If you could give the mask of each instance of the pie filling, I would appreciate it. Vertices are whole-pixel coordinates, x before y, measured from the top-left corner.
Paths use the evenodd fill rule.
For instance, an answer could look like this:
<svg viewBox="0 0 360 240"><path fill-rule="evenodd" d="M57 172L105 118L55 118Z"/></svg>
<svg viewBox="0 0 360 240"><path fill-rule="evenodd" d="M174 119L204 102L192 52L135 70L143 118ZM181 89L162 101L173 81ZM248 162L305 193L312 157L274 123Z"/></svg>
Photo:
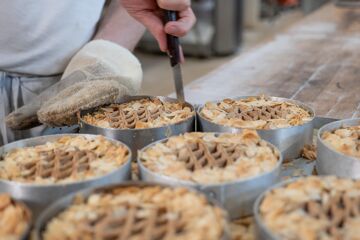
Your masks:
<svg viewBox="0 0 360 240"><path fill-rule="evenodd" d="M245 130L241 133L235 134L223 134L217 135L213 133L186 133L183 135L171 137L167 140L156 144L140 152L140 159L145 167L154 172L164 175L183 180L204 184L218 183L232 181L251 177L273 170L278 163L279 159L279 153L266 142L262 140L254 130Z"/></svg>
<svg viewBox="0 0 360 240"><path fill-rule="evenodd" d="M183 103L177 102L170 102L162 101L157 98L149 99L148 97L140 100L134 100L126 103L118 104L111 104L107 106L101 107L94 112L83 116L83 120L87 123L96 126L104 128L127 129L139 129L159 127L179 123L195 115L194 111Z"/></svg>
<svg viewBox="0 0 360 240"><path fill-rule="evenodd" d="M0 161L0 179L21 182L46 184L59 183L67 183L90 179L91 178L102 176L118 168L127 161L129 154L127 148L121 144L116 144L108 140L101 136L98 136L92 139L84 136L63 136L54 141L32 147L17 148L13 149L1 156Z"/></svg>
<svg viewBox="0 0 360 240"><path fill-rule="evenodd" d="M43 234L43 239L66 239L70 240L81 239L122 239L133 240L192 239L199 239L219 240L223 236L226 225L225 214L220 208L210 205L205 197L196 193L183 188L170 188L154 186L142 187L118 187L110 190L94 193L86 199L80 197L71 205L48 223Z"/></svg>
<svg viewBox="0 0 360 240"><path fill-rule="evenodd" d="M268 193L263 200L260 206L260 214L266 226L276 235L281 239L317 240L334 239L347 239L352 240L359 239L360 233L360 181L333 177L318 177L312 176L297 180L283 187L277 188Z"/></svg>
<svg viewBox="0 0 360 240"><path fill-rule="evenodd" d="M214 123L227 126L240 128L261 129L275 129L301 125L307 122L311 121L312 117L310 112L300 106L293 103L280 101L276 101L264 96L260 96L258 97L250 97L237 100L225 99L217 103L207 102L200 112L201 116Z"/></svg>
<svg viewBox="0 0 360 240"><path fill-rule="evenodd" d="M344 126L331 132L324 132L321 137L329 146L337 151L349 156L355 157L360 159L360 125L356 126Z"/></svg>
<svg viewBox="0 0 360 240"><path fill-rule="evenodd" d="M29 210L22 204L13 201L9 195L5 193L1 193L0 196L0 239L20 239L24 235L30 224L31 219L31 215Z"/></svg>

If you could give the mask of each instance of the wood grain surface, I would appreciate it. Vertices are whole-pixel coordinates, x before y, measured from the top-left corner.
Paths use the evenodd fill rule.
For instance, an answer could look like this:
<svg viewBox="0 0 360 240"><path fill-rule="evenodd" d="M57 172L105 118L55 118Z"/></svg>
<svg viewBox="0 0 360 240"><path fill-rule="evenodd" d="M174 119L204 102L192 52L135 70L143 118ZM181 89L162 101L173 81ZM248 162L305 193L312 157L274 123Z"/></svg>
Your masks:
<svg viewBox="0 0 360 240"><path fill-rule="evenodd" d="M284 33L279 35L275 39L244 54L186 86L186 99L190 102L198 104L208 101L244 95L254 95L263 94L291 98L302 101L314 108L318 116L337 118L349 118L360 117L360 8L338 8L331 4L327 4L316 12L306 17Z"/></svg>

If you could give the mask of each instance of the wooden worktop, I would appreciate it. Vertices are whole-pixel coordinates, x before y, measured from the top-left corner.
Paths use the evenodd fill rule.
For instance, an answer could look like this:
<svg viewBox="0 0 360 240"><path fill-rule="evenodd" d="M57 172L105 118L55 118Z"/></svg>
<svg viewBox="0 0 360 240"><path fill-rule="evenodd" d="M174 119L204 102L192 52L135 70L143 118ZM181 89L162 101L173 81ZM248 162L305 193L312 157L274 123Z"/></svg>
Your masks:
<svg viewBox="0 0 360 240"><path fill-rule="evenodd" d="M318 116L337 118L343 118L360 117L360 8L356 9L337 8L333 4L328 4L299 22L283 34L278 35L275 39L240 56L203 77L186 86L186 96L188 101L194 103L203 103L207 101L239 96L264 94L295 99L306 103L314 108Z"/></svg>

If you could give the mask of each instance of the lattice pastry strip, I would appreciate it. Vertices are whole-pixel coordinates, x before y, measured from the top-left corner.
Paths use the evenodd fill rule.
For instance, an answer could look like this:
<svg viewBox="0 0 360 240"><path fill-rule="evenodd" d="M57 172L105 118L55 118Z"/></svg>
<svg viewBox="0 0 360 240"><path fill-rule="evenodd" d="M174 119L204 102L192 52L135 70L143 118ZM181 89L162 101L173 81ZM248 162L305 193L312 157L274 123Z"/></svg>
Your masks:
<svg viewBox="0 0 360 240"><path fill-rule="evenodd" d="M242 148L241 144L229 144L210 142L206 142L200 139L196 141L188 141L185 145L185 147L180 149L177 154L179 161L182 161L186 163L186 168L191 171L195 171L207 167L213 168L214 167L224 168L229 165L233 164L238 158L247 154Z"/></svg>
<svg viewBox="0 0 360 240"><path fill-rule="evenodd" d="M305 211L311 216L317 219L321 219L331 222L327 230L328 234L334 237L337 239L341 239L341 230L345 224L348 219L360 217L360 197L351 197L343 193L339 193L334 196L330 197L327 202L315 201L315 200L305 203L304 206Z"/></svg>
<svg viewBox="0 0 360 240"><path fill-rule="evenodd" d="M238 118L247 121L265 120L278 119L285 118L288 113L288 111L285 107L284 109L281 104L277 104L279 105L265 106L261 106L257 107L257 106L248 107L244 108L241 106L235 106L233 110L234 111L229 112L228 116L226 117L231 118Z"/></svg>
<svg viewBox="0 0 360 240"><path fill-rule="evenodd" d="M91 235L95 239L112 239L125 240L130 238L132 239L138 237L144 240L154 240L171 239L177 235L181 234L184 230L185 225L183 221L180 217L172 217L175 215L169 215L165 207L144 207L137 205L128 205L126 206L119 206L120 209L125 211L120 211L120 213L116 213L117 210L112 209L101 215L95 221L86 223L84 228L82 224L81 230Z"/></svg>
<svg viewBox="0 0 360 240"><path fill-rule="evenodd" d="M41 151L39 154L40 158L34 161L26 163L22 166L22 177L29 179L42 178L44 179L49 178L53 178L57 180L67 178L71 176L76 177L77 174L87 170L90 168L90 162L96 158L96 154L94 152L87 150L81 150L77 149L73 150L68 150L59 148L54 150Z"/></svg>

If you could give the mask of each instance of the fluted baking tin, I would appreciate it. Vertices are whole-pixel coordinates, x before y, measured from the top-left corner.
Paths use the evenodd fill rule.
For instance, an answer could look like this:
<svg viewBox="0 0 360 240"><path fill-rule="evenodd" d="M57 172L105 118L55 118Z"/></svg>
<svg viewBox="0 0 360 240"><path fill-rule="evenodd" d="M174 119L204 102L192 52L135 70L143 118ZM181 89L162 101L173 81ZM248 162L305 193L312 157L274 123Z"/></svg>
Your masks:
<svg viewBox="0 0 360 240"><path fill-rule="evenodd" d="M328 124L324 126L318 131L317 140L317 152L316 169L319 175L335 175L341 177L353 178L360 179L360 159L355 157L349 156L337 151L323 141L322 136L324 132L330 132L339 128L343 126L351 126L360 125L360 118L355 119L347 119L334 122Z"/></svg>
<svg viewBox="0 0 360 240"><path fill-rule="evenodd" d="M122 141L130 147L132 151L133 160L136 160L137 151L152 142L172 136L187 132L195 131L195 120L196 116L194 108L191 104L185 102L185 105L192 109L194 112L194 116L187 119L178 123L155 128L137 129L122 129L104 128L92 125L82 120L82 116L83 116L94 111L95 109L80 112L80 132L83 133L99 134L115 139ZM172 98L159 96L155 97L147 96L127 96L122 98L115 103L124 103L135 100L139 100L145 98L157 98L164 102L178 102L178 100Z"/></svg>
<svg viewBox="0 0 360 240"><path fill-rule="evenodd" d="M273 186L262 193L256 200L253 208L253 212L255 221L255 232L256 240L281 240L273 234L267 227L262 220L261 216L260 215L260 205L265 197L267 193L268 193L273 190L287 185L297 180L299 178L294 178L296 179L291 179L284 181L281 182Z"/></svg>
<svg viewBox="0 0 360 240"><path fill-rule="evenodd" d="M127 147L129 151L129 155L127 161L117 169L103 176L92 178L87 180L70 183L50 184L45 184L25 183L13 181L3 180L0 179L0 192L5 192L10 194L13 198L24 202L32 211L35 220L40 213L40 212L50 204L67 194L89 187L101 186L112 183L116 183L130 179L131 171L131 153L129 148L124 144L112 139L106 139L116 144L121 144ZM50 141L54 141L60 137L67 136L84 136L88 138L95 138L97 135L81 134L61 134L57 135L51 135L32 138L22 140L8 144L0 148L0 156L5 153L15 148L24 147L36 146Z"/></svg>
<svg viewBox="0 0 360 240"><path fill-rule="evenodd" d="M84 189L84 190L76 192L64 197L53 204L46 209L37 220L35 224L34 231L35 240L40 240L42 239L41 235L45 228L47 223L54 217L73 203L74 198L80 195L86 198L93 193L98 192L109 190L113 188L119 187L136 186L152 186L171 187L170 185L164 184L148 183L136 181L132 181L130 182L125 182L118 184L114 184L101 187ZM224 234L221 240L230 240L230 234L227 228L224 230ZM209 203L215 206L219 206L217 202L213 198L208 198ZM189 189L193 191L195 190Z"/></svg>
<svg viewBox="0 0 360 240"><path fill-rule="evenodd" d="M276 147L269 143L267 144L279 153L279 159L277 165L271 171L255 176L249 178L222 183L214 184L201 184L179 179L172 177L163 175L150 170L143 165L141 160L138 156L138 162L140 177L141 180L148 182L155 182L163 184L168 184L174 186L182 186L191 187L203 192L210 197L216 199L228 212L231 219L247 216L252 214L252 208L255 201L258 196L269 187L277 183L280 179L280 172L283 159L280 153ZM144 151L149 148L158 143L168 141L164 139L149 145L140 151Z"/></svg>
<svg viewBox="0 0 360 240"><path fill-rule="evenodd" d="M290 160L298 158L300 155L301 151L306 144L311 144L313 136L313 122L315 115L314 110L308 106L300 102L291 99L276 97L269 97L270 100L282 102L289 102L297 105L303 108L309 112L312 117L311 121L305 123L301 125L284 128L272 129L262 129L256 130L261 137L262 138L276 146L280 151L282 155L285 160ZM200 112L203 107L202 105L197 111L198 125L200 131L207 132L224 132L235 133L241 131L241 128L231 127L214 123L201 116ZM247 98L252 96L245 96L234 99L237 100ZM256 95L251 97L257 97Z"/></svg>

